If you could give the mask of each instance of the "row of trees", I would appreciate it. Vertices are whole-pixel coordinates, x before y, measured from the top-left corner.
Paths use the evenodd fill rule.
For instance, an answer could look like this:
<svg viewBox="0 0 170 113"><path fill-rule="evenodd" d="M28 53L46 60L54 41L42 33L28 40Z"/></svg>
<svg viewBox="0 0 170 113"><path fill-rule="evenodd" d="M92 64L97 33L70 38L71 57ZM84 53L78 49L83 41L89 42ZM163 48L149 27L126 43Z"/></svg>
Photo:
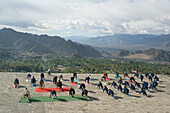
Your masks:
<svg viewBox="0 0 170 113"><path fill-rule="evenodd" d="M129 73L133 73L135 70L137 66L138 66L141 73L146 73L144 72L153 73L160 73L158 74L166 73L170 73L170 65L166 64L155 64L140 62L125 60L115 60L98 58L82 58L68 57L49 55L47 55L45 59L41 57L30 57L15 59L6 60L1 59L0 62L0 71L6 72L43 72L49 70L47 69L51 69L54 72L73 73L73 72L86 73L105 73L105 72L109 73L113 73L117 72L122 73L126 72Z"/></svg>

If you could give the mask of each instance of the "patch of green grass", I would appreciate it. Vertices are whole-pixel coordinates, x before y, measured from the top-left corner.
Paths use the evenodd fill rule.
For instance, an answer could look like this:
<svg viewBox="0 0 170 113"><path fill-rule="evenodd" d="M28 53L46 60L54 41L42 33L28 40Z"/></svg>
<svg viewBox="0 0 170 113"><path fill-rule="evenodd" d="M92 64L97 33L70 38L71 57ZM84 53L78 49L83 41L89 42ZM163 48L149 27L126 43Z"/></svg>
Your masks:
<svg viewBox="0 0 170 113"><path fill-rule="evenodd" d="M29 99L29 103L34 102L48 102L61 101L65 102L70 101L81 101L79 100L83 101L87 101L90 100L85 97L78 95L73 97L69 96L59 96L54 99L53 99L48 96L34 97L30 97ZM26 103L26 99L22 97L21 98L20 103Z"/></svg>

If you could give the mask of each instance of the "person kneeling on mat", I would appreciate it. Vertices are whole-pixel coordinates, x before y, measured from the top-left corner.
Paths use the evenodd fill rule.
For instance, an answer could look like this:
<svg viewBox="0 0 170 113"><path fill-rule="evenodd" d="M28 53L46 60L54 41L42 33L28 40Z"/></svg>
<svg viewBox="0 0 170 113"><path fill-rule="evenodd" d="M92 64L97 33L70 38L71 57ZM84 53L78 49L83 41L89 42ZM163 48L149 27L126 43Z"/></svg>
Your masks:
<svg viewBox="0 0 170 113"><path fill-rule="evenodd" d="M31 80L31 86L36 86L36 78L35 80L34 75Z"/></svg>
<svg viewBox="0 0 170 113"><path fill-rule="evenodd" d="M82 96L85 96L87 99L88 95L87 97L88 94L88 91L84 88L82 92Z"/></svg>
<svg viewBox="0 0 170 113"><path fill-rule="evenodd" d="M103 90L103 85L102 84L100 80L97 86L100 90L100 86Z"/></svg>
<svg viewBox="0 0 170 113"><path fill-rule="evenodd" d="M52 99L53 99L57 97L56 92L53 88L50 93L50 99L52 95Z"/></svg>
<svg viewBox="0 0 170 113"><path fill-rule="evenodd" d="M110 94L113 98L114 97L114 93L113 90L109 89L108 93L108 97Z"/></svg>
<svg viewBox="0 0 170 113"><path fill-rule="evenodd" d="M28 89L26 87L23 94L24 98L26 98L26 101L27 103L30 96L30 93Z"/></svg>
<svg viewBox="0 0 170 113"><path fill-rule="evenodd" d="M15 78L14 83L15 88L18 88L19 86L19 82L18 78Z"/></svg>
<svg viewBox="0 0 170 113"><path fill-rule="evenodd" d="M70 94L73 98L75 94L75 89L71 87L69 91L69 96Z"/></svg>

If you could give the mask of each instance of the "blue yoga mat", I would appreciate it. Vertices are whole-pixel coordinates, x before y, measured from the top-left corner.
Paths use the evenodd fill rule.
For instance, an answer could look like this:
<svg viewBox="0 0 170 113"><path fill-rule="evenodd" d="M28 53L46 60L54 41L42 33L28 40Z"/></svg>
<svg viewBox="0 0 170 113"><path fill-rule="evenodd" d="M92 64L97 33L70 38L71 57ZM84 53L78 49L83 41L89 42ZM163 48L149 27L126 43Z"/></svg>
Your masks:
<svg viewBox="0 0 170 113"><path fill-rule="evenodd" d="M80 81L78 79L74 79L74 81Z"/></svg>
<svg viewBox="0 0 170 113"><path fill-rule="evenodd" d="M89 79L91 81L95 81L93 79Z"/></svg>

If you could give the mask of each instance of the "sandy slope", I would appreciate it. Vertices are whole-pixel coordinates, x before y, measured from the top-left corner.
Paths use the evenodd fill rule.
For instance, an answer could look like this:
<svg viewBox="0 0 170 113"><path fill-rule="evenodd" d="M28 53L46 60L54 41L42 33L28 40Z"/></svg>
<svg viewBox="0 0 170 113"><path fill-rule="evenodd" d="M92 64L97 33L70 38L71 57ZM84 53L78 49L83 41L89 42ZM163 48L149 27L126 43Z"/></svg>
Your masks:
<svg viewBox="0 0 170 113"><path fill-rule="evenodd" d="M35 92L35 88L30 87L29 82L28 84L25 80L26 76L26 73L0 73L0 78L1 76L0 83L1 87L0 88L0 113L61 113L115 113L168 113L170 112L170 77L159 75L160 79L159 86L158 85L159 92L156 92L152 90L152 93L147 92L150 96L149 98L134 92L130 90L130 96L125 95L115 89L115 88L108 86L110 88L115 92L115 99L110 96L107 96L107 94L96 88L96 84L97 84L99 79L101 78L102 74L92 74L93 79L95 79L95 81L91 81L92 85L88 86L87 85L87 90L89 90L89 95L92 99L92 101L74 101L62 102L30 103L19 103L20 98L23 94L24 87L22 87L18 89L13 88L12 85L15 77L19 78L21 87L22 86L24 86L28 87L31 93L31 96L49 96L49 93L37 93ZM47 88L48 87L52 86L52 79L54 75L58 75L59 74L55 73L51 75L53 76L45 76L48 81L45 83ZM64 75L64 79L63 84L68 85L70 86L69 82L71 74L62 74ZM84 82L84 77L88 75L86 74L78 74L78 78L80 79L79 83ZM39 81L40 75L40 73L31 73ZM77 96L78 95L82 94L81 93L77 86L75 86ZM115 75L113 74L109 74L109 78L110 78L114 79ZM58 97L60 95L68 95L68 93L58 93ZM113 81L109 81L110 84ZM149 80L144 80L147 81Z"/></svg>

